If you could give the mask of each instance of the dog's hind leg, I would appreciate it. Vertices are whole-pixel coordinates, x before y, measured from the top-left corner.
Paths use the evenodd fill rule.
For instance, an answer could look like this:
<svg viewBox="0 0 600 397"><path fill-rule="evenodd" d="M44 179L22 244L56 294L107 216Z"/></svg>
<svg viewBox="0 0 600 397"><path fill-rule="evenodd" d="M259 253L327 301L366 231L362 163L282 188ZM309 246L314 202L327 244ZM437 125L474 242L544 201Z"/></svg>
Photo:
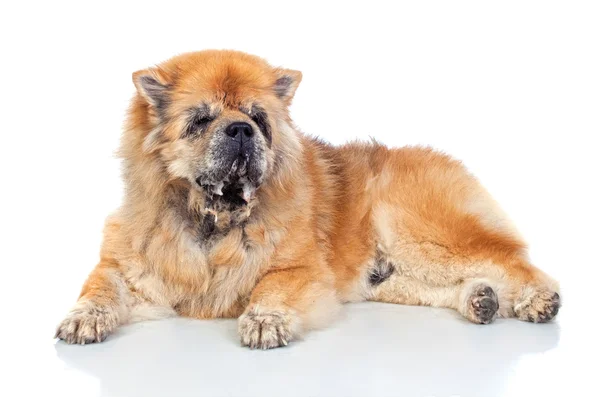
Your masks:
<svg viewBox="0 0 600 397"><path fill-rule="evenodd" d="M413 279L428 287L406 296L420 304L447 305L452 302L461 313L467 313L473 299L475 307L482 304L476 296L481 296L490 310L494 307L493 300L497 299L499 317L513 317L532 322L548 322L557 314L560 304L558 284L529 261L526 244L508 218L478 181L458 162L444 155L427 150L414 148L388 152L387 162L367 191L373 202L372 223L374 228L373 239L379 256L394 266L395 272L404 279L397 279L397 286L381 284L375 298L400 301L404 299L391 297L392 291L402 295L401 284ZM440 291L447 291L439 301L432 299ZM474 280L489 280L483 283Z"/></svg>
<svg viewBox="0 0 600 397"><path fill-rule="evenodd" d="M557 314L560 304L557 284L549 277L530 263L526 256L525 245L515 236L501 230L494 230L484 225L478 217L467 214L456 214L450 222L433 218L417 220L393 218L399 212L388 207L378 218L379 235L383 237L378 246L386 261L394 265L395 275L374 288L373 299L400 303L430 305L454 308L471 320L478 323L489 323L495 316L490 316L491 311L501 317L516 317L522 320L534 322L548 322Z"/></svg>
<svg viewBox="0 0 600 397"><path fill-rule="evenodd" d="M371 292L370 300L384 302L409 305L419 305L454 309L470 321L479 324L487 324L493 321L497 316L499 307L498 297L490 280L482 279L472 279L456 284L444 286L438 286L430 285L413 278L394 273L386 280L375 286Z"/></svg>

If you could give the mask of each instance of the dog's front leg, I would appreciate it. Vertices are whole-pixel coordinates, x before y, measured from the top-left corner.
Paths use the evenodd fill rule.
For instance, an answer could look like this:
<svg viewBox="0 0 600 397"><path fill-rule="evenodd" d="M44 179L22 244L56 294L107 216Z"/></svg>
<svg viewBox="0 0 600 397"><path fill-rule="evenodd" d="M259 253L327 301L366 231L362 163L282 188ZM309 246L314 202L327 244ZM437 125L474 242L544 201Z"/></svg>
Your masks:
<svg viewBox="0 0 600 397"><path fill-rule="evenodd" d="M287 345L291 340L300 336L304 331L321 326L332 319L340 306L336 296L331 272L323 266L289 266L285 268L277 267L265 275L257 285L252 293L249 305L239 319L239 331L242 344L251 348L268 349Z"/></svg>
<svg viewBox="0 0 600 397"><path fill-rule="evenodd" d="M83 287L79 298L76 304L57 328L56 337L71 343L84 344L103 341L118 325L126 320L127 314L127 300L130 294L121 274L118 263L112 260L103 258L89 276Z"/></svg>

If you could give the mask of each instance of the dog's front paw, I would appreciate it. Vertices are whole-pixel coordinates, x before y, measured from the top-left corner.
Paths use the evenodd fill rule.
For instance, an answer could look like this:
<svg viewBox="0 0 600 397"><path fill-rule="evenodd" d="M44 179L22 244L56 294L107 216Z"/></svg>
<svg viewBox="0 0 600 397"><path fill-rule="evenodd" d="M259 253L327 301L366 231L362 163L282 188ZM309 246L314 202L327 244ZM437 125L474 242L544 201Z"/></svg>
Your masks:
<svg viewBox="0 0 600 397"><path fill-rule="evenodd" d="M90 302L81 302L73 309L59 325L56 332L55 337L61 339L70 344L87 344L97 342L101 342L116 328L119 323L118 315L115 309L94 304Z"/></svg>
<svg viewBox="0 0 600 397"><path fill-rule="evenodd" d="M253 349L259 348L262 349L267 349L285 346L292 340L291 321L290 315L280 311L274 311L258 313L252 310L243 314L239 319L239 324L238 328L242 344Z"/></svg>

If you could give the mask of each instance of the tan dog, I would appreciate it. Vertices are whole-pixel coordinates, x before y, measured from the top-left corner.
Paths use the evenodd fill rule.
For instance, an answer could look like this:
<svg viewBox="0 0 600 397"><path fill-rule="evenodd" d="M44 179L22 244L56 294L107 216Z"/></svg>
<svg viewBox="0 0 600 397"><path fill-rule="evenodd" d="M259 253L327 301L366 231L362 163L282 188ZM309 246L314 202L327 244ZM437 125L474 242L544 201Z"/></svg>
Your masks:
<svg viewBox="0 0 600 397"><path fill-rule="evenodd" d="M137 93L131 104L120 152L124 164L125 198L122 207L107 220L100 261L84 285L78 303L59 326L56 336L70 343L102 342L118 325L137 320L179 315L197 318L238 317L242 344L254 348L281 347L310 328L322 326L334 317L342 302L367 300L453 308L472 322L486 324L498 316L542 323L553 319L560 305L557 284L528 261L525 243L486 191L459 162L427 148L390 149L376 143L353 143L338 148L305 136L294 129L287 110L301 78L300 72L272 67L260 58L234 51L206 51L180 55L156 67L132 74Z"/></svg>

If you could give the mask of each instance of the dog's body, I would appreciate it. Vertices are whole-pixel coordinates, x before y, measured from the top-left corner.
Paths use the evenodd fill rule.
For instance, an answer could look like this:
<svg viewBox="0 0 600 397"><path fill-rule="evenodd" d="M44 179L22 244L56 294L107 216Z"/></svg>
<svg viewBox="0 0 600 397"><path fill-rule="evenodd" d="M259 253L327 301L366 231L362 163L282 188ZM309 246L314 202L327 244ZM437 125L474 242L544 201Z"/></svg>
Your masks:
<svg viewBox="0 0 600 397"><path fill-rule="evenodd" d="M242 343L251 347L269 348L284 345L303 332L331 321L342 302L367 300L454 308L474 323L490 323L497 315L537 322L550 321L560 306L557 284L529 263L522 239L489 195L458 161L426 148L389 149L376 143L353 143L337 148L305 136L294 129L287 110L301 77L299 72L273 68L259 58L232 51L206 51L178 56L160 66L133 74L138 93L133 100L121 148L126 189L124 205L107 221L100 261L85 284L78 302L58 328L57 336L71 343L100 342L120 324L136 320L181 315L197 318L238 317Z"/></svg>

